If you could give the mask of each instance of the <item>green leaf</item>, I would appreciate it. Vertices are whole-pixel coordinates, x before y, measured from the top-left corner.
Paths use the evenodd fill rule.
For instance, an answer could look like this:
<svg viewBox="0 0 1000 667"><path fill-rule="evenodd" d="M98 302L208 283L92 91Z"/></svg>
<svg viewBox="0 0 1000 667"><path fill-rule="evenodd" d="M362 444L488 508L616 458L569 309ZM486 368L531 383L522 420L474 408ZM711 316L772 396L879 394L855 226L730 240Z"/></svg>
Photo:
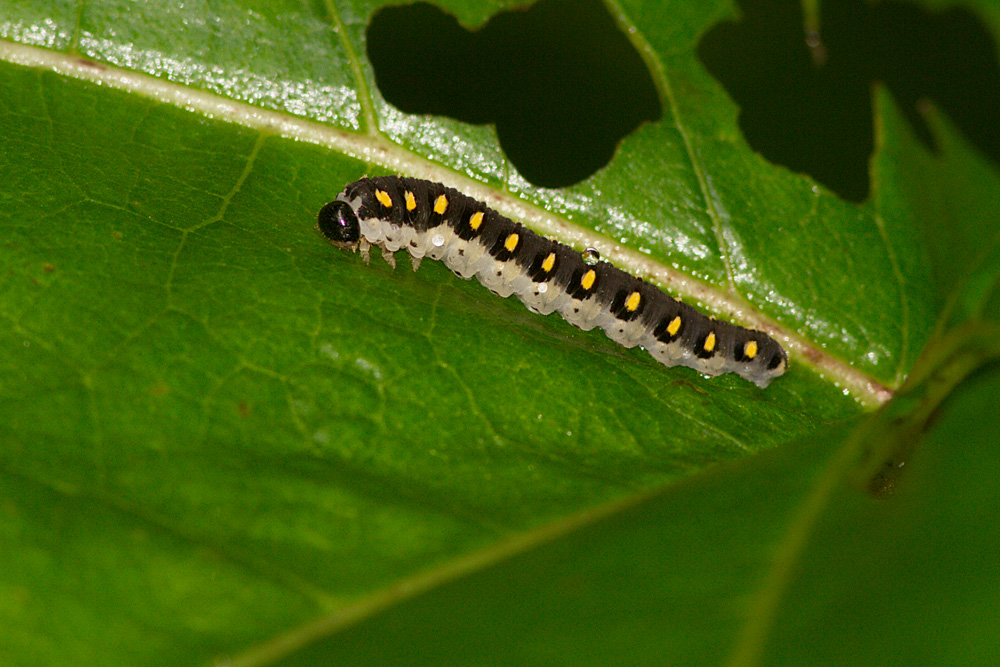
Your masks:
<svg viewBox="0 0 1000 667"><path fill-rule="evenodd" d="M781 613L800 619L792 642L811 647L806 578L770 588L775 550L807 532L852 555L851 566L881 572L864 558L873 533L853 529L860 522L905 554L919 531L946 537L954 515L915 524L927 500L979 509L993 495L938 496L938 476L970 474L952 460L940 424L915 489L889 499L906 529L874 516L857 477L884 460L918 461L921 452L858 437L873 419L897 436L902 426L861 410L884 399L913 371L938 406L968 373L996 357L988 337L997 313L997 240L936 246L943 229L996 229L997 172L937 116L940 155L921 149L884 93L877 92L880 136L871 203L857 207L755 155L738 134L737 109L694 57L697 38L731 6L626 2L611 9L651 65L666 115L627 137L609 166L579 185L558 191L533 188L507 166L491 128L402 114L380 98L364 54L364 28L378 3L52 3L20 1L0 7L0 621L0 664L204 664L223 654L257 665L282 658L324 664L335 654L350 662L504 662L503 646L521 646L521 661L555 662L580 652L596 662L715 662L778 636ZM792 370L764 392L731 375L710 380L524 309L429 262L416 274L335 251L312 229L319 207L361 174L397 172L446 181L570 244L599 247L605 256L716 312L777 331L792 351ZM514 3L443 3L470 29ZM793 522L815 496L818 478L842 482L805 524ZM954 421L988 399L988 382L962 389ZM819 573L831 564L825 545L806 546L794 562ZM922 583L940 571L893 568L905 558L876 565ZM889 414L919 416L919 401L890 403ZM970 586L960 604L995 609ZM970 569L984 553L973 548L967 559L939 563ZM954 430L987 443L989 425ZM769 595L779 602L764 616L752 614ZM831 467L844 450L864 459ZM867 582L844 565L841 581ZM827 596L824 614L847 603ZM952 384L932 384L941 369Z"/></svg>
<svg viewBox="0 0 1000 667"><path fill-rule="evenodd" d="M881 414L858 425L847 422L737 465L722 466L629 507L616 507L611 517L586 517L584 528L456 580L355 622L349 609L233 661L235 666L269 664L274 653L285 654L279 665L351 664L356 665L605 664L846 665L869 664L994 664L1000 655L996 640L998 571L994 536L999 528L995 499L1000 487L994 471L1000 462L995 423L980 417L999 410L1000 368L995 363L949 399L897 493L887 499L873 499L852 482L860 446L893 424Z"/></svg>

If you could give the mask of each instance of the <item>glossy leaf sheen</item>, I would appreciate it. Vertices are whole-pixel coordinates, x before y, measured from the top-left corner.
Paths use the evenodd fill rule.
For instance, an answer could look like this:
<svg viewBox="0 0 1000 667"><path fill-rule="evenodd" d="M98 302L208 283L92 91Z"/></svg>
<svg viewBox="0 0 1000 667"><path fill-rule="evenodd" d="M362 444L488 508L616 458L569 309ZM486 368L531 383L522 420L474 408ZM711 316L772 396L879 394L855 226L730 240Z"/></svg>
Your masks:
<svg viewBox="0 0 1000 667"><path fill-rule="evenodd" d="M569 662L575 650L599 662L659 663L669 653L683 662L720 661L745 626L748 602L771 567L772 550L844 434L860 419L856 405L802 361L764 392L732 376L708 381L550 317L538 317L429 261L417 274L335 251L312 228L317 210L347 182L378 169L318 147L216 120L141 97L2 61L0 72L0 469L0 664L202 664L225 653L258 656L253 646L428 571L595 507L664 488L651 501L370 619L352 630L323 637L289 660L321 665L338 653L359 664L466 654L467 663L504 662L498 638L521 636L522 662ZM72 3L17 0L0 7L0 39L76 54L347 131L367 131L366 107L385 135L428 159L476 176L728 291L883 382L896 385L910 368L947 301L956 320L996 318L996 243L983 243L959 291L937 279L930 242L910 232L979 210L996 216L997 174L957 138L940 157L928 158L883 99L884 149L873 161L873 202L855 207L760 159L738 138L733 105L692 55L699 33L731 10L728 4L622 2L620 20L638 27L664 96L665 120L629 136L608 168L566 191L538 191L508 172L490 129L398 113L380 100L363 54L364 27L374 3ZM808 649L825 612L799 616L811 579L798 578L783 608L799 622L783 626L782 645ZM826 521L872 521L855 496L845 519L824 515L818 534L864 569L869 532L827 530ZM443 2L469 28L513 3ZM936 485L937 468L969 473L954 461L914 475L914 495L949 506ZM961 184L963 208L949 205L950 187L937 191L934 209L919 197L941 169ZM825 542L803 555L805 572L826 570ZM914 548L906 531L875 533L901 552ZM971 588L955 607L998 608ZM919 530L941 536L954 517L941 514ZM966 495L955 501L980 509L996 494ZM437 642L424 657L411 653L421 637ZM982 552L974 550L950 564L971 568ZM906 522L921 505L902 495ZM904 171L892 152L917 158ZM987 568L978 590L996 590ZM907 569L909 581L934 574Z"/></svg>

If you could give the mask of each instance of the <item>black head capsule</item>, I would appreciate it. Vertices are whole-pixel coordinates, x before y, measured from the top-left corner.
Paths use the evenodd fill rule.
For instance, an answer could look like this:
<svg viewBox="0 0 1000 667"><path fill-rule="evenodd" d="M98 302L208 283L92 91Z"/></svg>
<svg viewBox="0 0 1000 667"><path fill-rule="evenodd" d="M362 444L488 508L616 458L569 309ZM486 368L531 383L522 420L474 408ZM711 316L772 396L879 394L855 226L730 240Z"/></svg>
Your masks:
<svg viewBox="0 0 1000 667"><path fill-rule="evenodd" d="M346 202L339 200L334 200L323 206L318 215L318 228L333 244L339 247L349 249L356 249L360 236L360 227L357 217L352 209Z"/></svg>

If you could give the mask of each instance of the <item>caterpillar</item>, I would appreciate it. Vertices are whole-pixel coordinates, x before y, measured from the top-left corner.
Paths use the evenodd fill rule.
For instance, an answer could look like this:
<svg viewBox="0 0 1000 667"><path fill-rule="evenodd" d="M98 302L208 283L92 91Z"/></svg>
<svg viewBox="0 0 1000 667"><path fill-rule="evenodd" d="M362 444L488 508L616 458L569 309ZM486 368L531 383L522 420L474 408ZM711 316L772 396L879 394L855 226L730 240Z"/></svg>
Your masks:
<svg viewBox="0 0 1000 667"><path fill-rule="evenodd" d="M567 246L539 235L492 210L483 203L439 183L404 177L366 177L347 185L337 198L323 206L318 215L318 228L335 247L360 253L367 264L371 246L378 246L387 262L395 268L395 252L402 248L409 253L415 271L424 257L443 261L449 269L466 280L474 276L486 287L503 298L515 293L529 309L539 314L560 313L568 322L586 331L599 326L611 339L626 347L642 346L658 361L668 366L684 365L710 377L731 371L763 388L787 369L787 355L778 343L765 333L713 319L662 292L659 288L604 261L595 261Z"/></svg>

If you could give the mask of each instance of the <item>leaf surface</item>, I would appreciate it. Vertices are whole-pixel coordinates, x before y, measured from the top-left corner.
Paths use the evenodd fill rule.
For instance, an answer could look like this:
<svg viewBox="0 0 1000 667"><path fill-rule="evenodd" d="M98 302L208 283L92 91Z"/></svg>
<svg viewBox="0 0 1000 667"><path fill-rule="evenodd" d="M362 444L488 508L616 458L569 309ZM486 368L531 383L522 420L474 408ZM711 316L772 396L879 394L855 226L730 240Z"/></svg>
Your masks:
<svg viewBox="0 0 1000 667"><path fill-rule="evenodd" d="M697 38L730 7L626 2L612 10L651 63L666 115L626 138L610 165L579 185L558 191L533 188L506 165L491 128L399 113L380 98L364 54L364 27L378 2L190 4L13 2L0 11L0 404L0 662L7 664L204 664L216 656L237 654L253 665L284 658L315 664L338 652L357 663L440 656L477 663L505 655L493 639L521 635L525 662L556 662L577 648L598 662L612 661L626 644L636 665L666 654L718 662L751 636L747 600L766 588L772 555L841 443L865 418L860 405L836 385L849 376L892 387L900 386L938 321L984 327L996 321L996 243L956 243L939 256L933 239L945 228L996 229L996 170L940 121L934 128L947 143L939 156L922 150L881 92L882 144L873 161L873 200L857 207L761 159L738 136L735 106L694 58ZM613 262L642 267L672 291L791 336L793 369L764 392L731 375L709 380L525 309L428 262L417 274L336 252L312 229L318 208L361 174L398 172L478 187L496 207L580 246L596 241ZM470 29L515 3L443 3ZM921 499L933 496L933 468L914 485ZM802 592L789 585L778 598L796 609ZM964 259L969 270L951 282L946 267ZM816 547L802 561L819 568L827 557ZM412 655L420 637L434 638L435 649Z"/></svg>

